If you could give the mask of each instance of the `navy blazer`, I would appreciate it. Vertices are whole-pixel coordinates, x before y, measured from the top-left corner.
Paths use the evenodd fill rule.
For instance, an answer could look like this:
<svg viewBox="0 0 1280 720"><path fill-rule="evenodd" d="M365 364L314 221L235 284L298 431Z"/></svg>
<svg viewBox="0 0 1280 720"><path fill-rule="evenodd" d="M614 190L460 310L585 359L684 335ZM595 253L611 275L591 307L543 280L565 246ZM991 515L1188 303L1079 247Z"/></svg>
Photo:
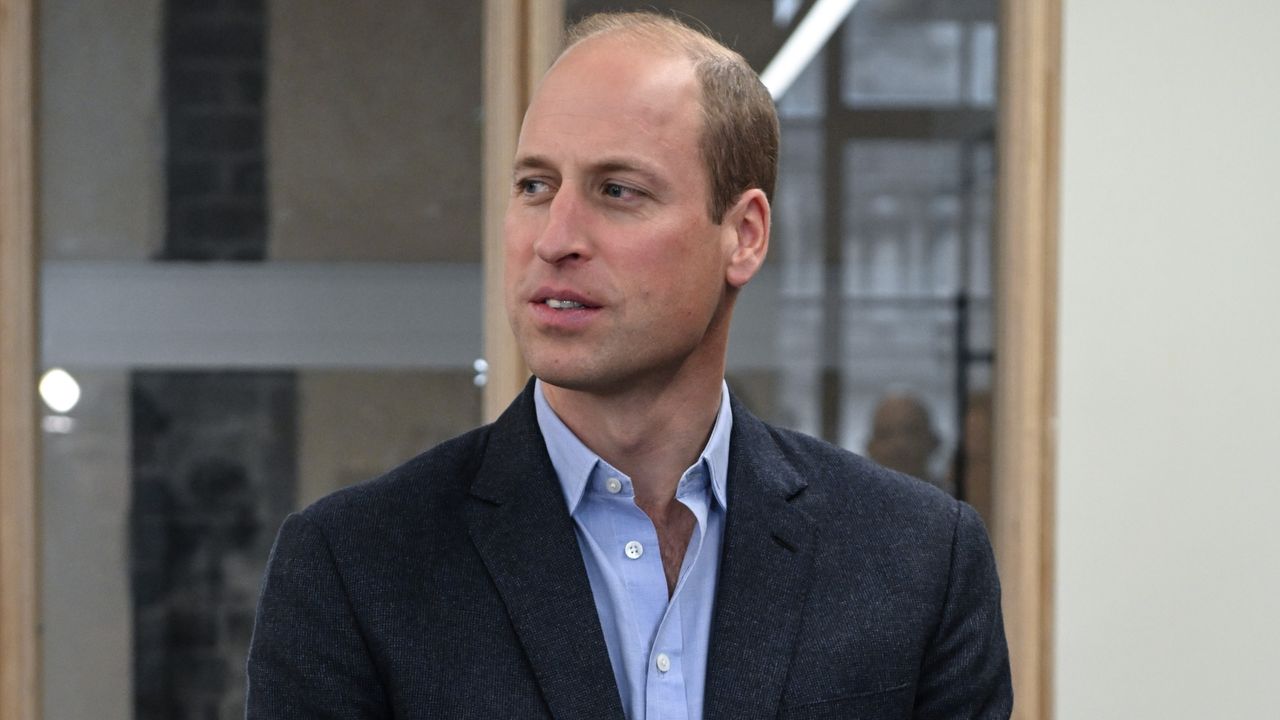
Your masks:
<svg viewBox="0 0 1280 720"><path fill-rule="evenodd" d="M438 446L375 480L340 491L285 520L273 549L259 604L248 665L248 718L622 719L624 715L575 531L538 427L530 385L497 421ZM728 485L728 510L710 639L704 717L731 720L762 718L1009 718L1013 694L994 560L982 523L973 509L930 487L816 439L764 424L734 399Z"/></svg>

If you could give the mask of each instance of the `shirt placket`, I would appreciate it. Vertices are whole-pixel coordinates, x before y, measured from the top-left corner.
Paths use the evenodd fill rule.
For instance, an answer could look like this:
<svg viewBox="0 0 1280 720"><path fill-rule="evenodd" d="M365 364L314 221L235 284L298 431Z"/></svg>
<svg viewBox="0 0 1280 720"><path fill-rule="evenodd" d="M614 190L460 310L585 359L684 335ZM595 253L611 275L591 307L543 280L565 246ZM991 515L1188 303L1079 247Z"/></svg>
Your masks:
<svg viewBox="0 0 1280 720"><path fill-rule="evenodd" d="M702 477L686 478L682 482L682 488L677 499L694 513L697 522L683 561L679 579L658 626L646 668L646 714L648 718L687 720L688 716L684 645L683 596L682 591L696 569L705 530L707 497L705 488L685 492L683 486L691 483L695 488Z"/></svg>
<svg viewBox="0 0 1280 720"><path fill-rule="evenodd" d="M628 607L617 619L625 625L621 630L631 636L629 657L625 662L635 670L641 670L637 680L644 683L645 708L636 708L627 715L641 714L645 717L666 717L648 708L648 669L645 654L649 652L667 606L666 586L656 531L651 521L634 503L634 495L629 478L620 473L608 472L609 477L620 482L618 486L609 487L610 480L606 480L606 487L617 510L611 514L611 564L623 587L623 597L619 600Z"/></svg>
<svg viewBox="0 0 1280 720"><path fill-rule="evenodd" d="M683 637L680 605L673 600L662 620L650 654L646 676L646 718L656 718L681 720L687 718L686 688L683 661Z"/></svg>

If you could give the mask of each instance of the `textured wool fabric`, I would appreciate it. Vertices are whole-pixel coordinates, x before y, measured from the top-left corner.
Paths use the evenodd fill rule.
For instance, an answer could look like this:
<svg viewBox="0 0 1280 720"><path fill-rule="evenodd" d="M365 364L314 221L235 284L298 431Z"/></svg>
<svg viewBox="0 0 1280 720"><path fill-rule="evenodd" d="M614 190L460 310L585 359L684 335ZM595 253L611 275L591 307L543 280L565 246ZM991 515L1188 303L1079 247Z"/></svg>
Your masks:
<svg viewBox="0 0 1280 720"><path fill-rule="evenodd" d="M535 421L532 382L498 421L438 446L377 479L339 492L290 517L280 530L264 582L249 660L248 718L551 718L600 720L624 716L572 521ZM937 490L813 438L765 425L734 399L728 482L729 502L712 625L704 706L704 718L913 718L924 720L1010 717L1012 693L994 561L982 522L972 509Z"/></svg>

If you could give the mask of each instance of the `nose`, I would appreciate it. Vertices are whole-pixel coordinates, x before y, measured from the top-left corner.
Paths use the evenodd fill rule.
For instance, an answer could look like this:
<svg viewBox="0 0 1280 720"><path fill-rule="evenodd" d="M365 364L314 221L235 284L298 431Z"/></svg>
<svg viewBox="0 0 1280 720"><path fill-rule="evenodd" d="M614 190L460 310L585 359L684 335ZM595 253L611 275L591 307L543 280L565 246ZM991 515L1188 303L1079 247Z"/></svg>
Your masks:
<svg viewBox="0 0 1280 720"><path fill-rule="evenodd" d="M534 244L534 252L544 262L555 265L589 259L591 244L589 238L588 213L581 198L571 189L561 188L550 202L545 223Z"/></svg>

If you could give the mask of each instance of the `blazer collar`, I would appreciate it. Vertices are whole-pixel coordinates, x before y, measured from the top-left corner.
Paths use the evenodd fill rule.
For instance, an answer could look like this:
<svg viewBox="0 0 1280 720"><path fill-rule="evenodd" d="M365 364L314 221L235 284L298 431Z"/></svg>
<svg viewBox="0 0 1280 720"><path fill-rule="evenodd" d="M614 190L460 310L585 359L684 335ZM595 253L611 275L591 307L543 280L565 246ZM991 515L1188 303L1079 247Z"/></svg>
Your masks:
<svg viewBox="0 0 1280 720"><path fill-rule="evenodd" d="M474 543L499 592L551 712L557 718L592 720L625 718L573 523L536 421L531 382L491 428L483 459L472 485L466 520ZM814 527L810 516L794 504L807 485L780 449L771 429L748 412L735 397L730 397L733 416L728 472L728 510L710 639L704 717L744 719L776 717L811 577Z"/></svg>
<svg viewBox="0 0 1280 720"><path fill-rule="evenodd" d="M473 541L501 597L552 715L557 718L591 720L625 718L573 523L536 423L531 382L491 428L481 464L472 485L466 518Z"/></svg>
<svg viewBox="0 0 1280 720"><path fill-rule="evenodd" d="M732 403L734 422L730 446L728 511L710 640L704 712L706 718L776 718L811 579L815 527L812 518L793 502L803 494L807 484L780 449L771 428L753 416L735 397Z"/></svg>

